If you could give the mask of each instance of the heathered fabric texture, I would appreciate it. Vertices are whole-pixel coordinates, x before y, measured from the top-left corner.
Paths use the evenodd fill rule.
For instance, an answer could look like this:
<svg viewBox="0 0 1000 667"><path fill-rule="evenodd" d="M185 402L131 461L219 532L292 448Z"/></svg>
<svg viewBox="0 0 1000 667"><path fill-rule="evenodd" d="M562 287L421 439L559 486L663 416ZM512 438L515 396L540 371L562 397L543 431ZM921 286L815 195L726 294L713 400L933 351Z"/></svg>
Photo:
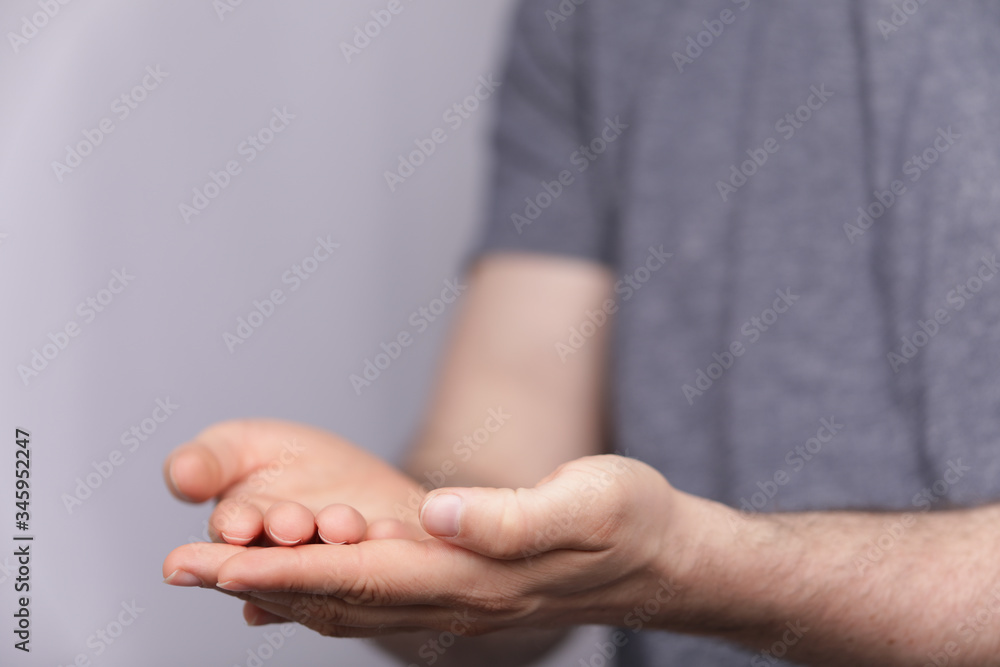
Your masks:
<svg viewBox="0 0 1000 667"><path fill-rule="evenodd" d="M896 12L891 0L671 0L588 0L578 5L557 0L524 1L517 18L499 109L494 189L486 229L472 255L509 250L567 254L608 264L622 280L614 326L612 394L613 447L652 464L684 492L767 512L819 509L922 509L986 503L1000 498L1000 277L994 264L1000 239L1000 4L992 0L901 2L911 14ZM621 619L629 642L616 654L622 666L775 664L720 641L635 631L635 624ZM659 246L674 256L658 271L640 269ZM602 135L613 140L594 161L578 150ZM860 206L879 216L857 224ZM730 362L727 352L735 342L744 353ZM859 552L857 569L872 562Z"/></svg>

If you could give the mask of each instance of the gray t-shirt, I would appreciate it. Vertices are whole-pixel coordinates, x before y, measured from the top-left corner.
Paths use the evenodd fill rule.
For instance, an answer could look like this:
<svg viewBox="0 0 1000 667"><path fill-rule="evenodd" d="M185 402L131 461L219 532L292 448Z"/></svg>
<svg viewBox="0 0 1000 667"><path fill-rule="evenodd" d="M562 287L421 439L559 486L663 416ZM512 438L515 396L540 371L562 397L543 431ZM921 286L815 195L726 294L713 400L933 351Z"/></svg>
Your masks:
<svg viewBox="0 0 1000 667"><path fill-rule="evenodd" d="M612 406L614 448L656 466L677 488L751 511L882 508L912 512L1000 499L1000 281L996 260L1000 238L1000 4L992 0L831 0L825 3L782 0L533 0L521 4L499 108L494 188L486 229L473 254L510 250L568 254L608 264L620 279L614 324ZM641 631L623 618L627 644L612 651L621 665L772 665L772 658L715 640ZM568 361L602 318L581 314L580 323L552 348ZM895 538L888 531L855 559L859 587Z"/></svg>

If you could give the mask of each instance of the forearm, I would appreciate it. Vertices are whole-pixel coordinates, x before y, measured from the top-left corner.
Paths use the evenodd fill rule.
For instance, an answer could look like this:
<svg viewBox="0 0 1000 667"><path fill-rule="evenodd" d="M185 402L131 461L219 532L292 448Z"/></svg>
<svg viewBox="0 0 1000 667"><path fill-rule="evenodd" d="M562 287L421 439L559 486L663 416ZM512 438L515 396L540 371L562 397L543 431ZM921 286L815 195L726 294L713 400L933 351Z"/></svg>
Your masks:
<svg viewBox="0 0 1000 667"><path fill-rule="evenodd" d="M744 516L727 507L688 497L704 528L698 538L680 599L661 619L665 629L726 637L754 648L811 665L1000 665L1000 562L997 557L1000 540L1000 506L961 511L897 514L859 513L812 513ZM758 664L771 664L763 653Z"/></svg>
<svg viewBox="0 0 1000 667"><path fill-rule="evenodd" d="M468 277L469 289L460 312L424 423L400 467L425 488L478 486L508 488L531 487L565 461L601 452L602 408L607 330L597 332L586 347L575 352L570 363L560 358L555 346L588 310L599 309L611 295L612 281L606 268L590 262L538 255L499 254L482 259ZM567 631L513 630L480 637L444 637L455 644L433 662L440 667L530 665L565 638ZM440 632L396 636L378 641L384 649L412 664L430 664Z"/></svg>
<svg viewBox="0 0 1000 667"><path fill-rule="evenodd" d="M425 419L403 468L422 484L433 486L458 486L531 487L563 462L602 451L604 377L608 327L601 329L571 358L561 358L555 347L588 310L599 309L611 295L612 283L608 269L589 262L537 255L498 254L480 260L468 278L469 288L455 324Z"/></svg>

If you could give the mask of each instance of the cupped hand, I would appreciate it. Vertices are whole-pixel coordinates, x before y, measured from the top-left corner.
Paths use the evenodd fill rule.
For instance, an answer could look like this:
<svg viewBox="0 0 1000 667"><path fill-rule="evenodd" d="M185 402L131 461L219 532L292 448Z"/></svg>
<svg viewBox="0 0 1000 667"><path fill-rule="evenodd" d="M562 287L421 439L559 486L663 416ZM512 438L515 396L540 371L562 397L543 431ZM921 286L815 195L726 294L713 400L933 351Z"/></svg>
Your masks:
<svg viewBox="0 0 1000 667"><path fill-rule="evenodd" d="M169 455L164 465L165 482L176 497L189 502L219 501L208 523L211 539L236 545L259 544L289 546L317 541L332 543L355 543L362 539L402 537L417 539L428 537L419 527L417 509L424 493L418 484L382 460L326 431L294 423L265 420L228 421L210 427Z"/></svg>
<svg viewBox="0 0 1000 667"><path fill-rule="evenodd" d="M590 623L623 625L630 613L650 601L666 610L683 586L684 577L695 567L692 545L699 525L697 500L674 490L657 471L639 462L616 456L596 456L570 461L532 489L450 488L433 491L423 501L420 517L424 530L437 539L387 539L340 546L313 544L286 548L250 549L227 545L189 545L173 551L164 566L164 573L177 569L194 573L204 586L217 587L252 604L248 608L256 623L295 620L325 635L359 637L423 628L472 635L515 627L562 627Z"/></svg>

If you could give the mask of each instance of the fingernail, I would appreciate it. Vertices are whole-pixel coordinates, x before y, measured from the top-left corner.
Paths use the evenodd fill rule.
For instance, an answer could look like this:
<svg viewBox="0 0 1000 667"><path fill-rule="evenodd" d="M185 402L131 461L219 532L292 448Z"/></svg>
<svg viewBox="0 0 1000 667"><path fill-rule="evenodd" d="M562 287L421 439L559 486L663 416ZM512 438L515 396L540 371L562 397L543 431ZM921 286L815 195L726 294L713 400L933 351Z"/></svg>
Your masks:
<svg viewBox="0 0 1000 667"><path fill-rule="evenodd" d="M230 544L237 545L245 545L249 543L254 538L237 537L229 535L224 532L219 533L225 541Z"/></svg>
<svg viewBox="0 0 1000 667"><path fill-rule="evenodd" d="M260 614L257 608L251 607L248 611L246 615L250 616L244 619L248 626L255 626L259 625Z"/></svg>
<svg viewBox="0 0 1000 667"><path fill-rule="evenodd" d="M204 582L190 572L178 569L173 572L163 580L165 584L182 587L199 587L204 585Z"/></svg>
<svg viewBox="0 0 1000 667"><path fill-rule="evenodd" d="M293 546L298 545L301 541L301 539L292 541L283 539L275 536L273 532L268 528L267 532L273 541L282 546Z"/></svg>
<svg viewBox="0 0 1000 667"><path fill-rule="evenodd" d="M424 528L430 534L442 537L453 537L458 535L460 518L463 502L461 497L453 494L441 494L433 498L424 505L420 518Z"/></svg>
<svg viewBox="0 0 1000 667"><path fill-rule="evenodd" d="M325 537L323 535L321 531L317 531L318 534L322 542L328 545L344 545L348 542L344 541L332 541Z"/></svg>
<svg viewBox="0 0 1000 667"><path fill-rule="evenodd" d="M231 580L230 581L220 582L216 585L217 587L228 591L237 592L243 592L251 590L251 588L245 585L236 582Z"/></svg>

